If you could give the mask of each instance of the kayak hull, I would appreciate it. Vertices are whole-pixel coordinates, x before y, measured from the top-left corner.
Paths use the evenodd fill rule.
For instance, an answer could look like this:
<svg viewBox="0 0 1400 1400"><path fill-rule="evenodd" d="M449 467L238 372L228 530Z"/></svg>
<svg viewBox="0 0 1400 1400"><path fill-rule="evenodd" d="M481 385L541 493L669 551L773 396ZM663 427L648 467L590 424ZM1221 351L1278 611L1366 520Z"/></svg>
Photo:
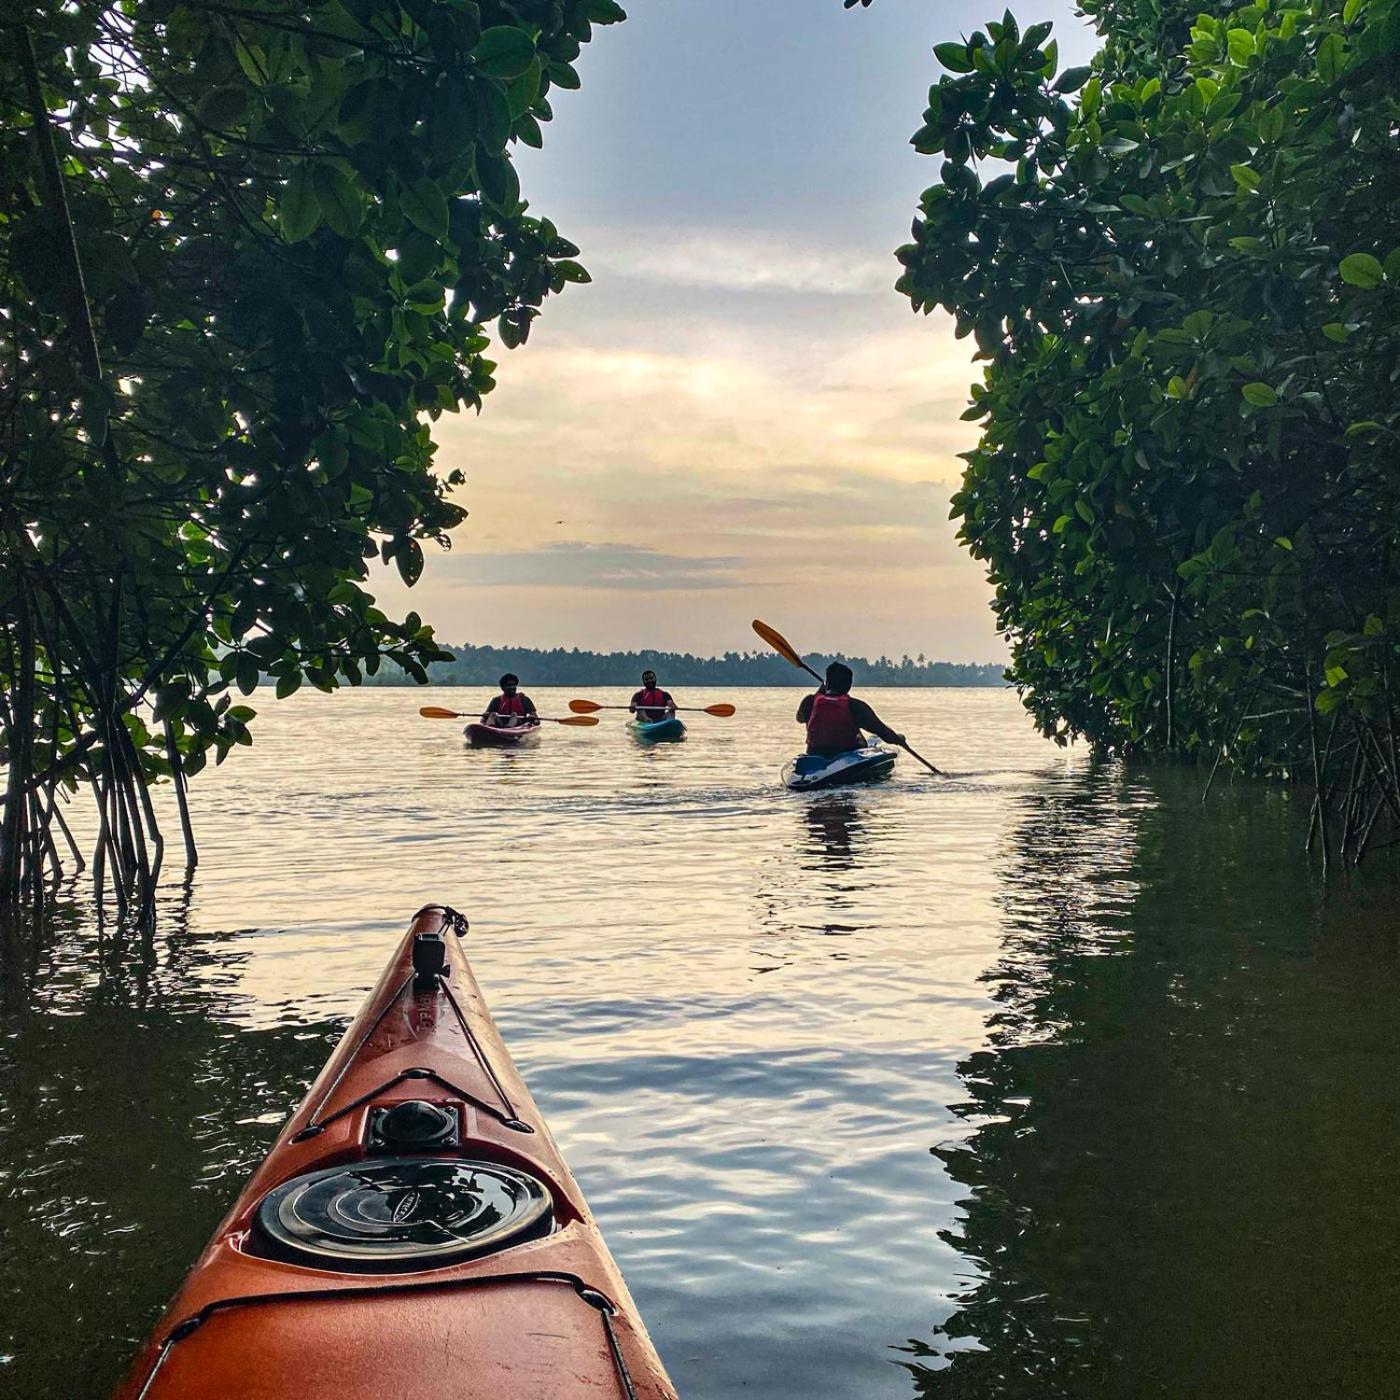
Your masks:
<svg viewBox="0 0 1400 1400"><path fill-rule="evenodd" d="M389 1396L450 1396L457 1400L564 1400L586 1394L604 1400L676 1400L674 1392L589 1209L497 1032L459 943L465 919L432 905L420 913L357 1018L200 1257L117 1391L113 1400L383 1400ZM539 1196L533 1225L515 1240L443 1263L422 1261L428 1235L458 1242L471 1235L475 1205L492 1181L530 1180ZM312 1233L285 1202L326 1182L348 1182L352 1210L330 1210L328 1238ZM372 1180L402 1171L466 1181L449 1214L429 1189L378 1189ZM395 1108L402 1115L443 1119L451 1125L449 1137L409 1149L389 1134ZM444 973L423 982L415 973L415 957L443 947ZM303 1252L289 1256L268 1221L287 1217ZM345 1218L369 1220L353 1249L332 1232ZM354 1253L366 1247L378 1261L369 1266Z"/></svg>
<svg viewBox="0 0 1400 1400"><path fill-rule="evenodd" d="M880 781L890 775L896 762L896 751L873 743L860 749L850 751L828 760L823 760L811 755L801 755L783 767L782 778L785 786L794 791L808 791Z"/></svg>
<svg viewBox="0 0 1400 1400"><path fill-rule="evenodd" d="M658 721L646 722L634 719L629 721L628 729L637 739L647 742L683 739L687 731L684 722L677 717L672 716Z"/></svg>
<svg viewBox="0 0 1400 1400"><path fill-rule="evenodd" d="M537 737L542 729L542 724L538 722L517 727L507 728L487 725L476 722L466 726L464 733L469 743L475 747L514 747Z"/></svg>

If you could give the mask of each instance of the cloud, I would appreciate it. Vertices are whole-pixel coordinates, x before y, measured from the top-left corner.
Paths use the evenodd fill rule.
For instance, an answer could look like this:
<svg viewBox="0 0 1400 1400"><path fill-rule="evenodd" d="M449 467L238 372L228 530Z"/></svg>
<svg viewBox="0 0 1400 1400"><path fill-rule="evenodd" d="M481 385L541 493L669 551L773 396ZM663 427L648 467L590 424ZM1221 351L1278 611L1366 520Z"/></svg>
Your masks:
<svg viewBox="0 0 1400 1400"><path fill-rule="evenodd" d="M610 542L557 541L536 549L487 552L453 553L435 564L438 583L454 590L490 588L567 587L576 589L665 591L726 588L736 585L739 559L675 554L633 544Z"/></svg>
<svg viewBox="0 0 1400 1400"><path fill-rule="evenodd" d="M780 236L743 231L712 230L701 234L663 229L583 231L579 235L586 248L596 246L599 251L588 253L588 264L596 280L605 284L611 278L635 279L672 285L732 292L783 292L848 296L889 293L900 269L892 256L853 256L847 248L804 245Z"/></svg>

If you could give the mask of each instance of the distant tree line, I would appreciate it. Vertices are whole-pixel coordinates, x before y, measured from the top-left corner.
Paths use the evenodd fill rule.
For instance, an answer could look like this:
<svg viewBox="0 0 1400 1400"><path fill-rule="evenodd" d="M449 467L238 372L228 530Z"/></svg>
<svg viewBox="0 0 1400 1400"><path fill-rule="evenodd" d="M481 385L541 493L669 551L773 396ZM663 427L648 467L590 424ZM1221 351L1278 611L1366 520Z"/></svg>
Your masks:
<svg viewBox="0 0 1400 1400"><path fill-rule="evenodd" d="M811 680L775 654L730 652L718 658L655 650L600 652L565 648L543 649L465 645L445 648L453 657L426 667L431 685L495 685L503 672L516 672L525 686L636 685L643 669L655 669L663 686L714 684L749 686L808 686ZM830 661L841 660L853 668L858 684L906 686L994 686L1003 684L1003 668L995 664L962 664L904 656L897 661L883 655L874 660L837 654L808 656L807 660L819 671ZM410 675L388 663L365 683L377 685L412 684Z"/></svg>

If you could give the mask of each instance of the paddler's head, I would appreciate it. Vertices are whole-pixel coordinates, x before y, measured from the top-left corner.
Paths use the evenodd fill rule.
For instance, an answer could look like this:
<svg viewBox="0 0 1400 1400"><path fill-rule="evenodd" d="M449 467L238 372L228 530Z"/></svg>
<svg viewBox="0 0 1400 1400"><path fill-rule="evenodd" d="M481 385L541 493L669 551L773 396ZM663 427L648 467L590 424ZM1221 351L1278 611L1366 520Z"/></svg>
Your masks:
<svg viewBox="0 0 1400 1400"><path fill-rule="evenodd" d="M655 689L657 684L657 678L654 671L648 670L642 674L642 684L644 689Z"/></svg>
<svg viewBox="0 0 1400 1400"><path fill-rule="evenodd" d="M848 693L853 682L853 672L848 666L839 662L833 662L827 666L824 689L828 695L844 695Z"/></svg>
<svg viewBox="0 0 1400 1400"><path fill-rule="evenodd" d="M507 673L500 678L499 684L500 688L505 695L511 695L515 694L519 684L518 677L511 673Z"/></svg>

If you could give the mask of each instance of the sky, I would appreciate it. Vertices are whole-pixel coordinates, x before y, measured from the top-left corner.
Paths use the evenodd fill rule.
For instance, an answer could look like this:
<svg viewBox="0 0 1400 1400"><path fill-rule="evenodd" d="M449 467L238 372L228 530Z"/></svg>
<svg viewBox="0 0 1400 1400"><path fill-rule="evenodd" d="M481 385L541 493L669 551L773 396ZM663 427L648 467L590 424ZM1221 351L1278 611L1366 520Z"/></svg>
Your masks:
<svg viewBox="0 0 1400 1400"><path fill-rule="evenodd" d="M756 647L748 622L761 615L805 650L1002 661L981 567L957 546L948 503L976 426L959 421L975 371L947 316L916 317L892 286L920 192L937 179L939 159L917 156L908 145L939 72L931 47L994 16L937 0L882 0L847 12L838 0L631 0L627 22L598 30L579 61L582 90L553 92L543 151L515 148L525 198L580 247L593 281L548 299L525 347L498 354L497 386L480 415L446 415L435 424L439 467L468 473L456 498L471 511L446 554L429 545L425 575L411 592L383 573L373 581L382 606L419 612L446 642L613 650L646 646L708 654ZM1087 60L1093 37L1062 0L1040 0L1018 20L1055 19L1063 65Z"/></svg>

